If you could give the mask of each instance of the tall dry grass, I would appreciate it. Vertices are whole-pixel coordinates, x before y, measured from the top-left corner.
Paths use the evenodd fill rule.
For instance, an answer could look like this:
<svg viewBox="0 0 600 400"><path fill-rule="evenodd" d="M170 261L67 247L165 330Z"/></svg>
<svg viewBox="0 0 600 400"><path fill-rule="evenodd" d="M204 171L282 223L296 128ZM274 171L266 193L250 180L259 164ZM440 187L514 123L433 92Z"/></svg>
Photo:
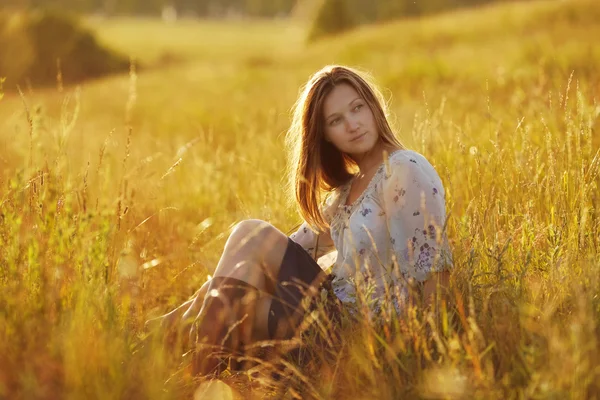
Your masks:
<svg viewBox="0 0 600 400"><path fill-rule="evenodd" d="M600 60L598 10L591 1L512 4L369 28L305 48L297 30L282 32L279 24L248 25L247 32L288 45L282 56L232 41L220 47L219 35L230 27L211 25L217 57L206 59L204 47L186 49L185 61L71 88L40 91L29 88L6 92L0 103L2 151L0 158L0 398L191 398L199 384L188 373L189 356L166 350L142 331L144 321L188 299L214 269L231 224L249 217L266 219L287 232L299 219L287 205L282 191L284 163L282 137L298 88L313 70L332 62L359 65L373 72L391 98L397 130L403 141L432 161L445 183L449 215L448 232L454 257L451 294L435 319L416 309L410 315L348 325L342 348L321 360L285 368L291 376L282 389L265 370L249 377L222 377L246 397L327 398L599 398L600 370L599 155L600 77L593 65ZM132 32L125 51L143 60ZM118 41L102 23L94 24L104 41ZM134 20L119 22L118 32L137 26ZM184 28L174 42L187 37Z"/></svg>

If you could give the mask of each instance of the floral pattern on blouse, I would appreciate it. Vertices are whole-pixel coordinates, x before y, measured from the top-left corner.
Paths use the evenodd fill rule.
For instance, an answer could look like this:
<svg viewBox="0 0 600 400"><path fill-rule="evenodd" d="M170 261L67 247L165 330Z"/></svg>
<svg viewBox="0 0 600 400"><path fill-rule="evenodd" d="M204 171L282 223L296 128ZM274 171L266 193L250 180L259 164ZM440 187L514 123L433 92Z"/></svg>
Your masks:
<svg viewBox="0 0 600 400"><path fill-rule="evenodd" d="M351 302L356 298L356 287L366 283L375 284L371 296L376 298L385 296L385 285L398 286L404 294L406 283L410 278L418 282L423 282L435 271L440 271L451 267L451 259L444 227L446 218L444 189L438 174L424 156L412 150L397 150L390 155L387 163L381 165L362 194L351 204L345 205L350 189L351 182L339 187L324 205L324 214L330 225L330 234L335 246L320 246L316 250L317 257L337 249L337 257L330 271L336 276L332 284L335 293L342 301ZM311 254L315 255L316 233L305 224L290 237Z"/></svg>

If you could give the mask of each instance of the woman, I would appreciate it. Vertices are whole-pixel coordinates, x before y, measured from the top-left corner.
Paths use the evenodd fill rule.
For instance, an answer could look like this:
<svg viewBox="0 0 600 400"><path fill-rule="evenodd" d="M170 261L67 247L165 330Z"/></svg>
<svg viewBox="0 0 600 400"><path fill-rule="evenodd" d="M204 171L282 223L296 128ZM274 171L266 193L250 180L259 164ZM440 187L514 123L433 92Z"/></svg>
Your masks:
<svg viewBox="0 0 600 400"><path fill-rule="evenodd" d="M183 305L183 320L195 320L191 337L196 343L195 372L205 374L215 370L220 360L209 356L215 346L222 346L235 352L244 344L266 339L283 339L294 337L305 312L303 299L312 297L327 278L341 304L351 308L359 296L376 304L389 300L399 309L406 300L408 281L421 282L425 302L429 302L436 286L447 284L450 259L444 230L445 218L444 188L436 171L422 155L406 149L394 135L386 118L385 103L379 91L359 72L343 66L328 66L314 74L305 86L296 104L292 124L287 134L292 161L290 174L294 195L305 223L289 237L268 223L256 220L242 221L231 233L212 279L203 286L194 299ZM329 276L314 261L332 250L337 250L337 257ZM361 289L367 285L372 288L367 296ZM180 318L177 309L167 317Z"/></svg>

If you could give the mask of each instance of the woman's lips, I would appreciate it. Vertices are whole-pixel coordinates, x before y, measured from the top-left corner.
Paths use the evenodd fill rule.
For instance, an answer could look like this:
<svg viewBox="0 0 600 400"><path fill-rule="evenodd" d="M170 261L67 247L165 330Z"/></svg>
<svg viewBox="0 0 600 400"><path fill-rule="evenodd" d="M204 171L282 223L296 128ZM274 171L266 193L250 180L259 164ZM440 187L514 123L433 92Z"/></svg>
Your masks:
<svg viewBox="0 0 600 400"><path fill-rule="evenodd" d="M358 140L365 136L367 132L364 133L350 140L350 142L353 142Z"/></svg>

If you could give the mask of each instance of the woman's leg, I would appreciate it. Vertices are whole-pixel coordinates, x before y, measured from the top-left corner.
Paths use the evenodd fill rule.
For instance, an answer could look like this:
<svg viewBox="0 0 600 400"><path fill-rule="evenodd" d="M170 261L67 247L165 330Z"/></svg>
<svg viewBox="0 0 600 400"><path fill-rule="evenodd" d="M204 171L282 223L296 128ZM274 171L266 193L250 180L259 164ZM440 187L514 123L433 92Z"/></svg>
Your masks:
<svg viewBox="0 0 600 400"><path fill-rule="evenodd" d="M294 322L289 320L304 294L304 289L310 284L314 287L318 286L325 275L320 270L311 257L296 245L292 246L290 254L297 253L286 261L286 268L281 272L281 266L287 251L289 240L287 236L266 222L258 220L247 220L240 223L234 228L225 246L213 277L236 279L246 283L259 290L259 296L242 311L246 316L240 327L245 343L268 339L289 337L294 328ZM200 319L203 306L207 299L206 295L212 282L210 279L200 288L195 297L167 315L170 321L177 320L181 322L181 329L189 330L192 321ZM190 334L190 339L195 340L194 335L195 331L193 325ZM279 325L284 325L277 335L273 333ZM305 283L302 286L294 283L295 279ZM220 328L214 325L215 330Z"/></svg>
<svg viewBox="0 0 600 400"><path fill-rule="evenodd" d="M306 251L269 223L258 220L246 220L237 225L227 241L221 258L214 273L214 277L228 277L237 279L256 287L263 295L250 307L245 310L248 315L246 326L254 325L245 332L252 332L252 340L288 338L293 332L298 319L302 317L302 313L296 313L296 308L307 294L307 289L316 289L324 280L326 275Z"/></svg>
<svg viewBox="0 0 600 400"><path fill-rule="evenodd" d="M183 304L186 306L183 310L183 313L179 315L179 321L182 326L189 328L189 326L197 316L199 312L207 292L209 286L211 282L210 279L206 281L196 293L193 298L185 303Z"/></svg>
<svg viewBox="0 0 600 400"><path fill-rule="evenodd" d="M228 240L209 286L197 319L190 332L191 339L197 343L194 368L198 374L208 373L219 363L210 357L211 349L224 343L231 350L239 349L241 345L267 338L268 326L267 322L269 303L268 293L272 291L273 283L277 276L288 244L288 237L266 222L257 220L242 221L235 227ZM192 306L189 311L194 314L196 308Z"/></svg>
<svg viewBox="0 0 600 400"><path fill-rule="evenodd" d="M275 280L287 245L287 236L268 223L258 220L247 220L237 224L230 235L214 274L215 276L236 278L253 286L263 292L273 292L270 283ZM198 317L205 299L211 280L208 280L198 291L195 296L167 314L147 321L146 327L150 330L157 326L169 333L176 328L184 331L189 329L194 320ZM254 318L246 318L253 321L248 324L258 327L257 337L267 339L267 325L262 323L268 313L269 296L262 296L261 305L253 314L261 310L265 314L258 317L258 326L254 322ZM268 279L265 275L269 275Z"/></svg>
<svg viewBox="0 0 600 400"><path fill-rule="evenodd" d="M179 306L165 314L159 316L148 320L145 323L145 331L153 331L159 328L163 330L170 330L180 321L181 317L184 313L192 304L195 298L192 298L183 303Z"/></svg>
<svg viewBox="0 0 600 400"><path fill-rule="evenodd" d="M242 280L254 285L260 289L266 290L269 279L273 280L277 277L287 246L288 237L269 223L258 220L246 220L236 225L227 242L220 260L213 276L227 276Z"/></svg>
<svg viewBox="0 0 600 400"><path fill-rule="evenodd" d="M273 284L276 280L287 248L288 237L269 223L258 220L247 220L241 222L235 227L226 243L221 257L214 273L214 277L226 277L238 279L255 287L263 294L274 292ZM265 326L257 326L254 330L266 330ZM262 302L268 302L268 297L262 296ZM259 336L265 336L266 331L262 333L258 332Z"/></svg>
<svg viewBox="0 0 600 400"><path fill-rule="evenodd" d="M193 297L169 312L158 317L149 320L145 322L145 330L148 332L158 329L162 331L168 336L173 336L174 333L185 332L190 326L199 311L208 288L210 281L208 279L194 295Z"/></svg>

